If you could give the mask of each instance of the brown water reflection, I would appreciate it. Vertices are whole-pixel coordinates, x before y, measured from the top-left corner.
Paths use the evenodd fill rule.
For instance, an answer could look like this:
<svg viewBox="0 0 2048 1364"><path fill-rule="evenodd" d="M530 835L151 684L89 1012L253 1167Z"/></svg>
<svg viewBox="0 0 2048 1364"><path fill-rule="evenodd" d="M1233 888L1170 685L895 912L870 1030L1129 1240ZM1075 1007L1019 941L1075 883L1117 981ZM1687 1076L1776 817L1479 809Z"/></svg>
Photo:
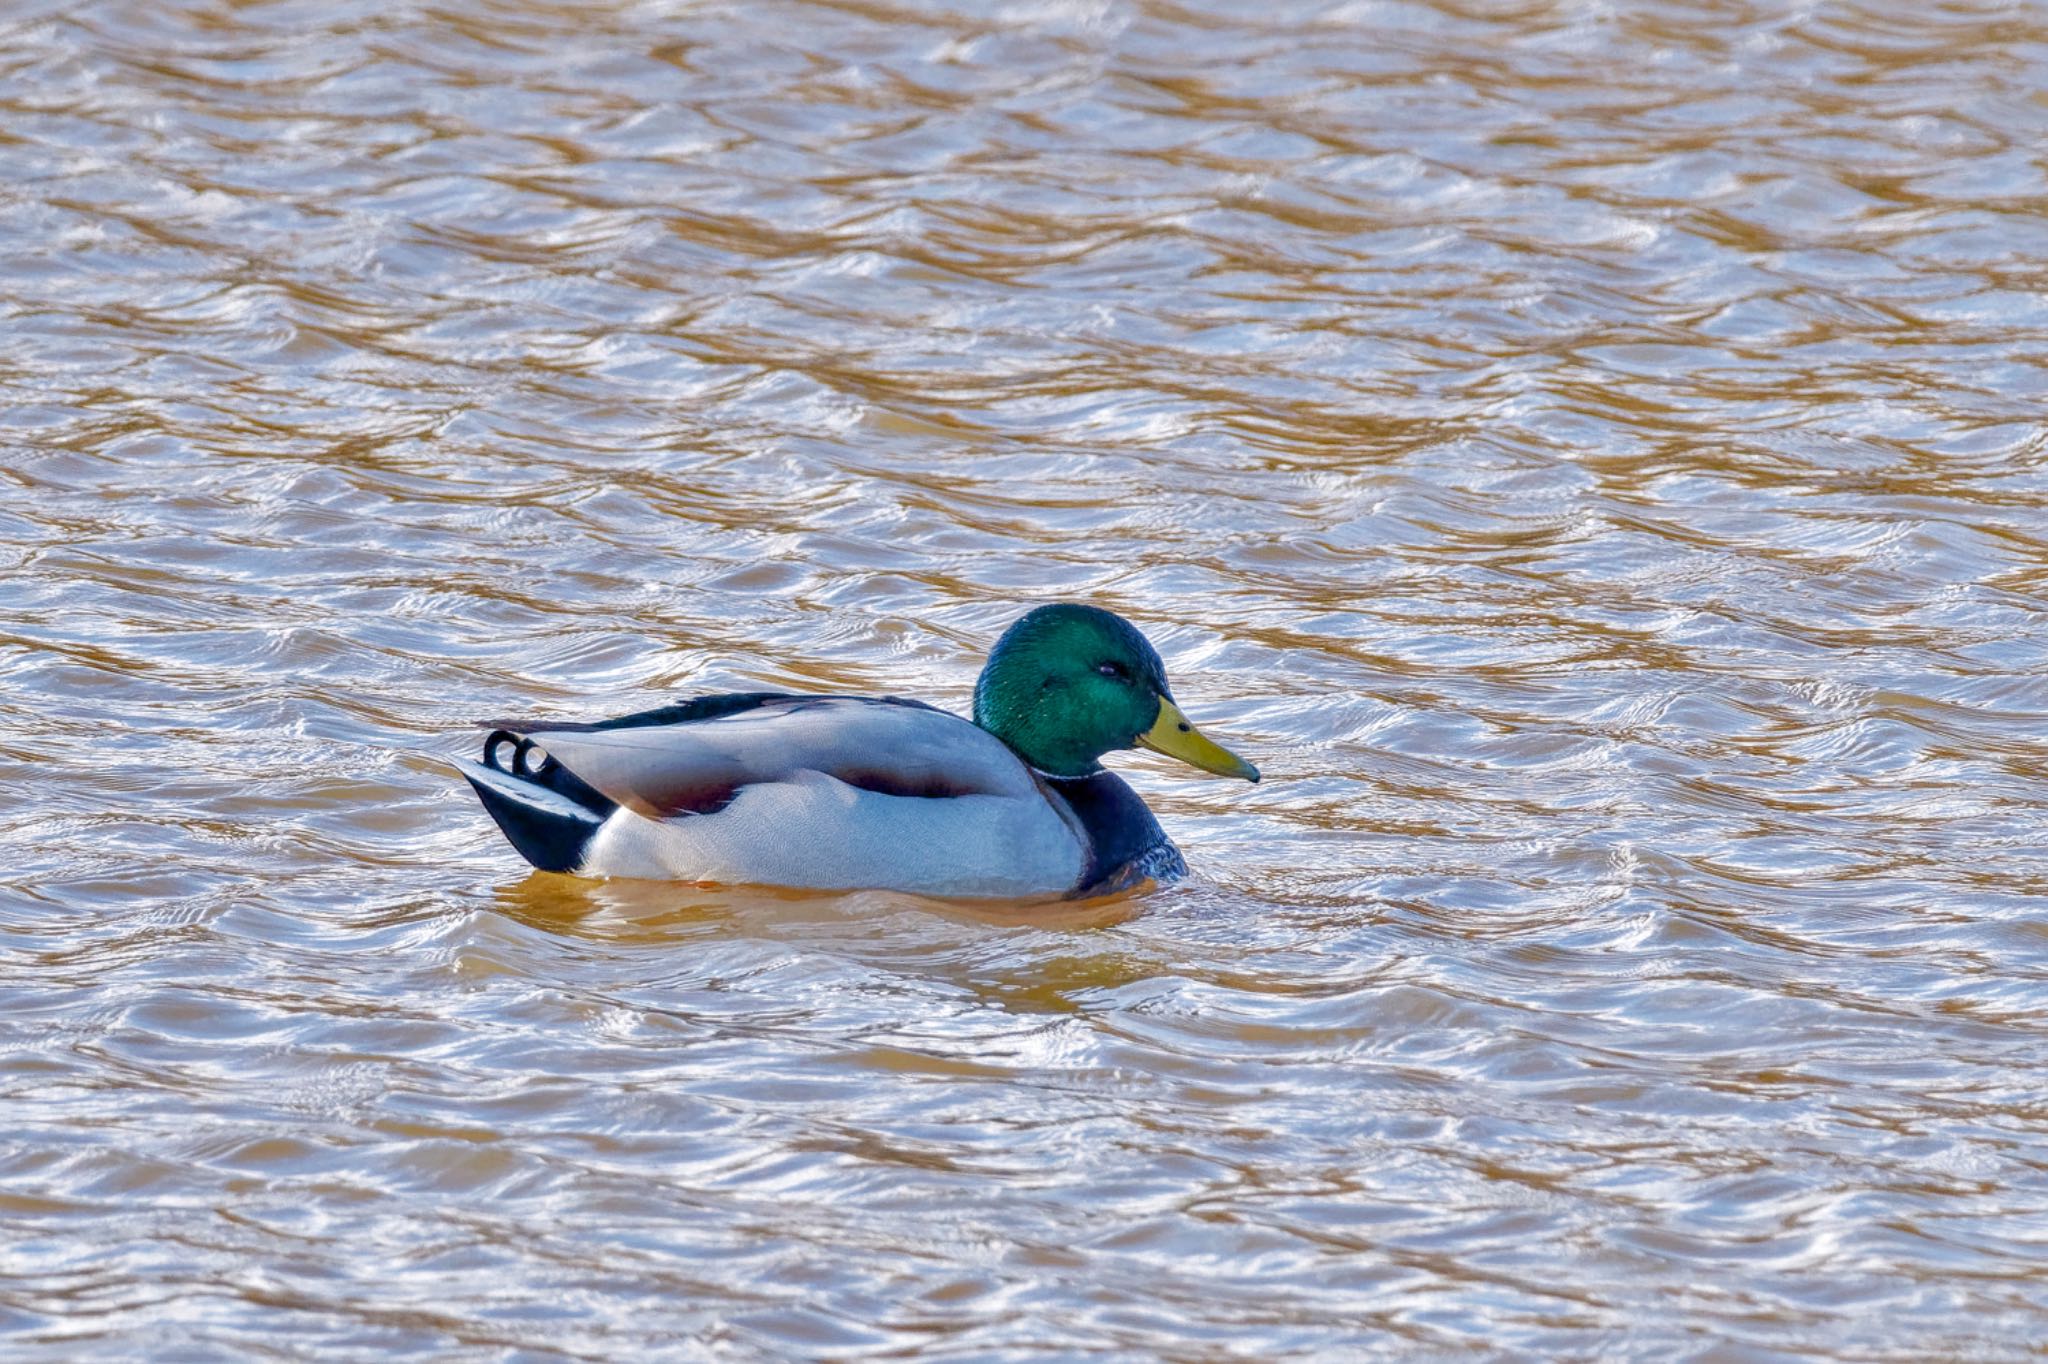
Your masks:
<svg viewBox="0 0 2048 1364"><path fill-rule="evenodd" d="M0 1326L8 1357L1166 1357L2027 1358L2048 1334L2048 844L2048 292L2048 27L2032 6L1161 5L199 4L17 5L0 16L0 844L0 1084ZM1026 602L1095 599L1143 623L1188 701L1266 769L1255 791L1128 762L1196 870L1181 887L1052 913L528 876L444 766L477 713L604 714L693 690L758 685L896 691L962 707L983 649Z"/></svg>

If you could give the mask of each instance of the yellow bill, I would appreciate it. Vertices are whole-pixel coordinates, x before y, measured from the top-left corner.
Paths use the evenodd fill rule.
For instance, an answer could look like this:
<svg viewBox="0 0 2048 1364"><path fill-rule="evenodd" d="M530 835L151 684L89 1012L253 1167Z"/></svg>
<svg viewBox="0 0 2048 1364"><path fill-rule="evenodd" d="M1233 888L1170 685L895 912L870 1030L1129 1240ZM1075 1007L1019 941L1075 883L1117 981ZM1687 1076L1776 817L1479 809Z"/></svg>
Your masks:
<svg viewBox="0 0 2048 1364"><path fill-rule="evenodd" d="M1239 777L1254 783L1260 781L1260 774L1254 766L1200 733L1187 719L1174 702L1162 696L1157 720L1151 729L1137 737L1138 745L1181 760L1206 771L1224 776Z"/></svg>

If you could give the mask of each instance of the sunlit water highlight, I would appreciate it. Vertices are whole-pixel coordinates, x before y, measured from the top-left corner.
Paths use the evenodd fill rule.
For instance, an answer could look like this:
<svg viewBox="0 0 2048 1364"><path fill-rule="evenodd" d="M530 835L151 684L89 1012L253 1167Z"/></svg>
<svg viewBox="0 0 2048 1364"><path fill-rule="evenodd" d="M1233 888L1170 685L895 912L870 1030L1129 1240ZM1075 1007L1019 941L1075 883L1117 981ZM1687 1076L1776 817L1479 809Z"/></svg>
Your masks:
<svg viewBox="0 0 2048 1364"><path fill-rule="evenodd" d="M2024 1358L2048 1338L2048 179L2048 19L2027 5L545 4L17 4L0 17L0 925L0 1346L10 1358L177 1357L1254 1358L1390 1356ZM1026 916L899 900L597 883L526 874L446 767L479 714L594 716L731 686L897 691L961 708L984 648L1027 603L1065 596L1124 610L1162 647L1184 706L1266 769L1256 790L1126 761L1195 869L1176 889Z"/></svg>

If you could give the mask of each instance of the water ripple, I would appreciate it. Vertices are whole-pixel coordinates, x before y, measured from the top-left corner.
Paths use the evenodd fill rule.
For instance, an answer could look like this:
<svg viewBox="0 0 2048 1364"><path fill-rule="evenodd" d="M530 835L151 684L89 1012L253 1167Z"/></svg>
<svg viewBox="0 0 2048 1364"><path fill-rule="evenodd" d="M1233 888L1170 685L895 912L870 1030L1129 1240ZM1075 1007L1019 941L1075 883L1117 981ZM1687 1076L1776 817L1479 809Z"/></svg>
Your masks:
<svg viewBox="0 0 2048 1364"><path fill-rule="evenodd" d="M17 1115L0 1144L0 1328L13 1358L144 1354L1218 1359L1433 1356L2024 1358L2048 1330L2048 1107L2039 1099L2048 886L2048 461L2041 427L2043 27L2024 7L1463 7L1441 3L892 5L134 5L20 5L0 23L0 481L0 779L18 796L0 822L0 1082ZM1025 602L1083 596L1127 612L1159 643L1189 710L1243 741L1272 779L1241 793L1127 762L1197 869L1181 887L1054 912L526 877L442 765L478 713L595 714L716 687L873 688L964 706L981 652Z"/></svg>

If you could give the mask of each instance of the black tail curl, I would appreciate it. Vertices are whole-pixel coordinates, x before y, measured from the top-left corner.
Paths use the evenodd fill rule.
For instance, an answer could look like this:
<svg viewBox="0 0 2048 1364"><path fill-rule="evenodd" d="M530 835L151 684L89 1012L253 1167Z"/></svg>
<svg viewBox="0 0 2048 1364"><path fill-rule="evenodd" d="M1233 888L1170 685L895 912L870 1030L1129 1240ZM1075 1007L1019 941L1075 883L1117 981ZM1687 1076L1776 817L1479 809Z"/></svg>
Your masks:
<svg viewBox="0 0 2048 1364"><path fill-rule="evenodd" d="M571 873L581 866L590 841L617 805L545 753L537 766L532 760L534 741L508 730L495 729L486 737L480 767L495 776L484 776L465 767L465 774L484 806L510 842L536 869ZM502 755L508 744L511 749L509 764Z"/></svg>
<svg viewBox="0 0 2048 1364"><path fill-rule="evenodd" d="M504 774L548 789L582 806L601 821L617 808L616 803L577 777L551 755L542 750L542 760L537 767L530 760L537 745L529 738L504 729L495 729L485 739L481 764ZM513 748L509 767L500 758L500 748L509 744Z"/></svg>

